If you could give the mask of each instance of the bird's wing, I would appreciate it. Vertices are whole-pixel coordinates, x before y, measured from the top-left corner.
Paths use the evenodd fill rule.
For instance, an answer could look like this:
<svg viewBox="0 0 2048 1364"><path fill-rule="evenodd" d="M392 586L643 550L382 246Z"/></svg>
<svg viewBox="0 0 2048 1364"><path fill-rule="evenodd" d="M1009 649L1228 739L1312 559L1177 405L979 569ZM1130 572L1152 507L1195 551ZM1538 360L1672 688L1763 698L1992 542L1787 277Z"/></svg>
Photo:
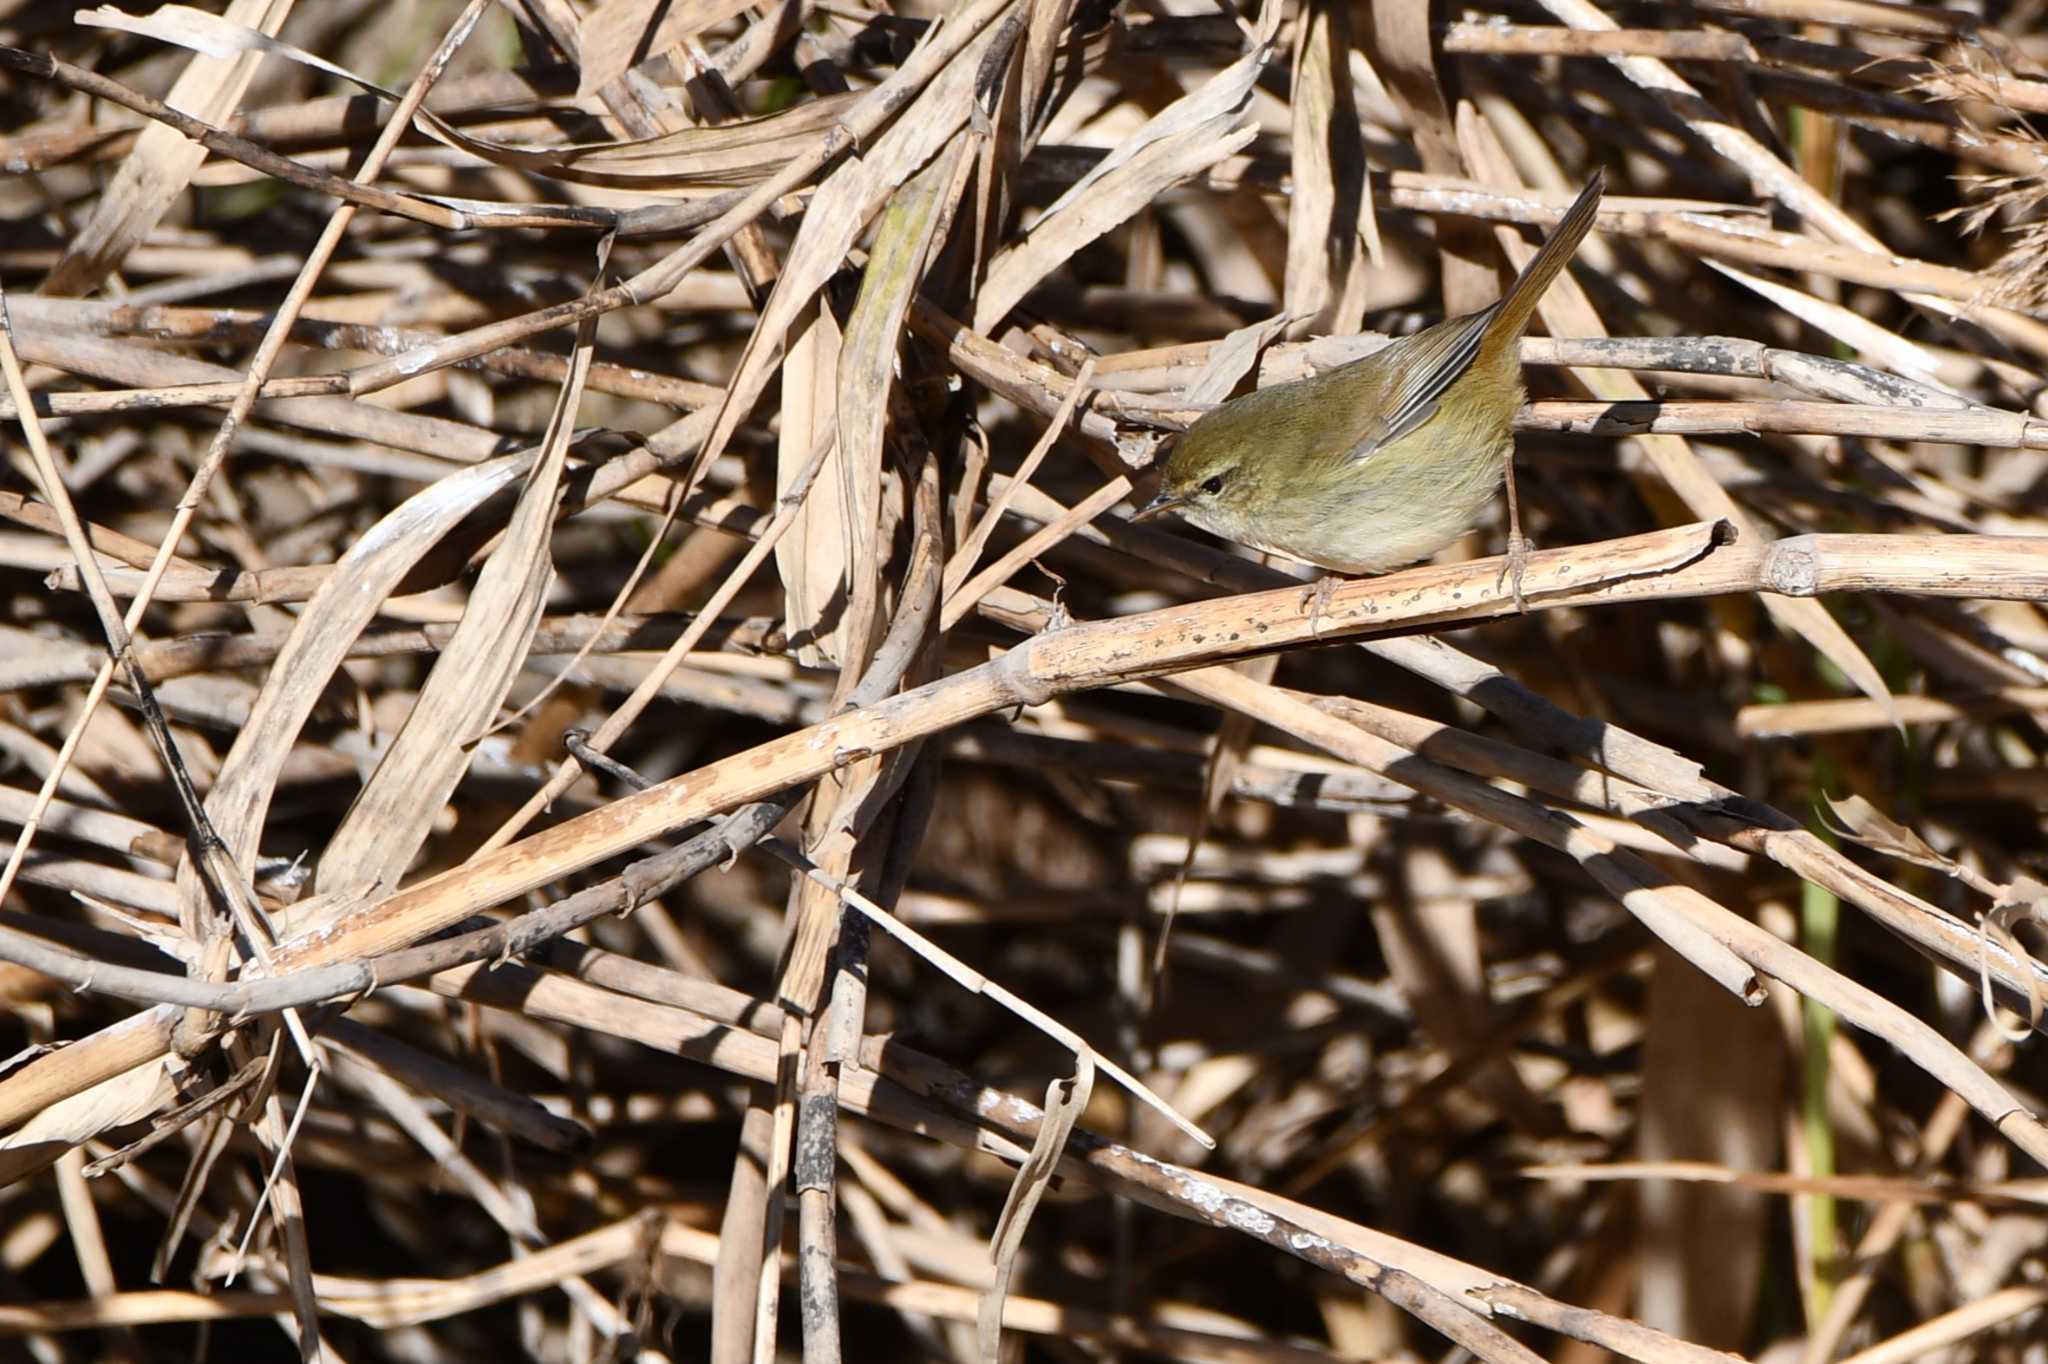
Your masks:
<svg viewBox="0 0 2048 1364"><path fill-rule="evenodd" d="M1408 351L1400 357L1398 382L1386 392L1382 415L1344 457L1357 463L1421 426L1436 412L1440 396L1471 366L1498 305L1452 320L1394 344Z"/></svg>

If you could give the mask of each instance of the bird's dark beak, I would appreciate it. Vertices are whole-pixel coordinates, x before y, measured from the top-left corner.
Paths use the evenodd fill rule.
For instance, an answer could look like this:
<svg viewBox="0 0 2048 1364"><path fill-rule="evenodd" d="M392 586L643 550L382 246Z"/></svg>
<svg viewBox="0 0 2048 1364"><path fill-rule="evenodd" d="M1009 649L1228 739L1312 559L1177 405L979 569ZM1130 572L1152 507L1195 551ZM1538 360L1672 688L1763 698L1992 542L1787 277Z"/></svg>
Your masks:
<svg viewBox="0 0 2048 1364"><path fill-rule="evenodd" d="M1185 499L1174 494L1162 487L1152 498L1131 515L1130 520L1136 522L1150 519L1163 512L1179 506Z"/></svg>

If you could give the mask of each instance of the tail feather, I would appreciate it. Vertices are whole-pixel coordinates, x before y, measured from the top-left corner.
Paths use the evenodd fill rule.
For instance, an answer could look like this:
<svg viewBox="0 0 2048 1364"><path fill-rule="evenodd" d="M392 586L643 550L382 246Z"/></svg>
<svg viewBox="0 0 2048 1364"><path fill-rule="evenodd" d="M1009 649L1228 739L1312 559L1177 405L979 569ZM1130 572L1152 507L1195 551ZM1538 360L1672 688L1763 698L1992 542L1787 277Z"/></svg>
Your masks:
<svg viewBox="0 0 2048 1364"><path fill-rule="evenodd" d="M1583 190L1498 303L1492 334L1518 338L1554 278L1570 262L1579 244L1595 220L1604 189L1604 172L1597 167Z"/></svg>

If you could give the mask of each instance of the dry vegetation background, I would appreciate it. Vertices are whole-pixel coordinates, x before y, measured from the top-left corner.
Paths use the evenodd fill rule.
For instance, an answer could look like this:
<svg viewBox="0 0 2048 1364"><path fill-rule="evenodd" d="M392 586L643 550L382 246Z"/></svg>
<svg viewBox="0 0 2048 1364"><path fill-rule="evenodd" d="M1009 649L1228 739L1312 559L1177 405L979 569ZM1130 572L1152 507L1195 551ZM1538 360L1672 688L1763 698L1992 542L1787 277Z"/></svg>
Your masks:
<svg viewBox="0 0 2048 1364"><path fill-rule="evenodd" d="M2038 1038L2048 655L2048 225L2048 19L2037 0L1201 4L1200 0L675 0L233 0L215 13L0 2L0 369L0 632L1 1000L0 1355L30 1359L917 1360L1691 1359L2048 1361L2047 1071ZM1482 306L1595 166L1610 186L1597 229L1543 308L1520 444L1530 610L1514 612L1488 523L1431 565L1306 599L1293 570L1128 513L1161 436L1228 394L1331 364L1439 315Z"/></svg>

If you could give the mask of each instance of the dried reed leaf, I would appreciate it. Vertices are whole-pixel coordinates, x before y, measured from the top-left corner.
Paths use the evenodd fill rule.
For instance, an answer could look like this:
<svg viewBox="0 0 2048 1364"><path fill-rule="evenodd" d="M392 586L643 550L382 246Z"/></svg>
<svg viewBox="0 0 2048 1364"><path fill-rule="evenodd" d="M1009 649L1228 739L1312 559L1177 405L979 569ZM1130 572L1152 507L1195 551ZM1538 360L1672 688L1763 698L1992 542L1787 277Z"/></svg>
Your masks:
<svg viewBox="0 0 2048 1364"><path fill-rule="evenodd" d="M1843 798L1824 796L1825 803L1835 818L1834 832L1879 852L1953 875L1959 872L1958 864L1939 853L1913 830L1887 817L1860 794Z"/></svg>
<svg viewBox="0 0 2048 1364"><path fill-rule="evenodd" d="M989 503L972 529L958 538L961 542L946 566L941 592L947 611L941 623L943 629L968 608L961 592L987 544L1014 500L1029 491L1030 480L1067 427L1078 406L1089 396L1093 367L1092 359L1084 363L1060 406L1031 450Z"/></svg>
<svg viewBox="0 0 2048 1364"><path fill-rule="evenodd" d="M708 128L686 128L643 139L535 147L475 137L422 108L414 119L422 133L488 163L576 183L637 190L718 189L750 185L772 174L834 127L855 95L809 99L777 114ZM398 94L347 69L240 24L181 5L166 5L146 16L131 16L107 7L80 15L79 22L116 28L223 57L232 54L267 53L298 62L395 101ZM507 205L486 206L493 214L512 211Z"/></svg>
<svg viewBox="0 0 2048 1364"><path fill-rule="evenodd" d="M588 97L641 63L675 48L707 29L747 10L749 0L607 0L582 19L579 29L579 97Z"/></svg>
<svg viewBox="0 0 2048 1364"><path fill-rule="evenodd" d="M809 149L835 125L856 96L820 96L773 114L706 127L680 129L645 139L587 144L520 146L445 131L442 138L495 165L528 171L572 183L651 192L666 190L712 190L754 185Z"/></svg>
<svg viewBox="0 0 2048 1364"><path fill-rule="evenodd" d="M980 65L1004 33L998 20L1016 6L1016 0L981 0L946 26L946 30L971 36L864 155L840 165L815 192L776 285L735 367L724 402L699 458L700 465L719 455L764 388L789 328L840 265L859 234L893 194L954 137L970 116Z"/></svg>
<svg viewBox="0 0 2048 1364"><path fill-rule="evenodd" d="M1004 1304L1025 1234L1035 1210L1052 1181L1069 1138L1092 1093L1095 1067L1092 1056L1084 1051L1076 1054L1074 1077L1054 1080L1047 1088L1038 1134L1027 1161L1017 1169L990 1241L990 1256L994 1269L994 1282L982 1293L977 1323L977 1341L982 1364L996 1364L999 1354Z"/></svg>
<svg viewBox="0 0 2048 1364"><path fill-rule="evenodd" d="M2043 922L2043 905L2048 903L2048 888L2029 877L2018 876L2011 885L1997 885L1968 865L1940 853L1914 830L1887 817L1861 795L1823 798L1834 819L1828 828L1838 836L1883 854L1940 872L1994 901L1979 917L1978 986L1985 1018L2009 1041L2022 1041L2040 1024L2048 1005L2048 988L2040 984L2036 970L2025 974L2025 1028L2014 1029L2002 1021L1994 992L1990 949L1994 944L2012 959L2031 963L2029 948L2011 929L2015 922Z"/></svg>
<svg viewBox="0 0 2048 1364"><path fill-rule="evenodd" d="M107 1130L145 1119L175 1100L176 1094L168 1060L160 1058L139 1065L94 1086L50 1105L0 1137L0 1151L25 1149L46 1144L80 1145Z"/></svg>
<svg viewBox="0 0 2048 1364"><path fill-rule="evenodd" d="M1291 311L1284 311L1271 318L1236 329L1219 340L1210 350L1209 357L1183 392L1188 405L1199 407L1222 403L1235 393L1246 377L1254 373L1263 354L1297 318Z"/></svg>
<svg viewBox="0 0 2048 1364"><path fill-rule="evenodd" d="M1049 206L1028 232L993 258L976 300L973 329L986 335L1026 294L1074 254L1152 203L1158 194L1241 150L1257 133L1251 122L1250 97L1255 81L1270 58L1271 35L1278 22L1278 4L1267 3L1252 50L1196 90L1173 102L1110 152Z"/></svg>
<svg viewBox="0 0 2048 1364"><path fill-rule="evenodd" d="M320 856L314 886L321 895L344 895L396 884L434 828L434 819L470 764L474 742L486 732L526 658L552 575L550 551L559 491L575 420L593 357L595 322L590 320L579 330L578 343L547 432L528 471L507 529L485 562L455 632L444 648L404 721Z"/></svg>
<svg viewBox="0 0 2048 1364"><path fill-rule="evenodd" d="M395 448L467 463L486 458L504 446L494 433L443 417L397 410L346 397L311 396L263 400L256 409L259 414L310 432L360 439ZM234 369L150 346L52 329L17 332L22 358L81 375L142 388L195 384L234 384L240 377Z"/></svg>
<svg viewBox="0 0 2048 1364"><path fill-rule="evenodd" d="M847 612L838 657L863 670L884 571L879 540L885 428L904 321L936 251L944 242L972 166L968 138L958 137L894 195L880 218L837 365L836 416L839 445L840 503L849 516L845 563Z"/></svg>
<svg viewBox="0 0 2048 1364"><path fill-rule="evenodd" d="M233 860L243 867L251 866L278 778L312 709L355 641L405 574L452 528L530 469L532 454L503 457L451 475L404 502L356 540L301 613L226 757L207 801L208 814ZM181 879L181 893L190 900L202 892L195 880Z"/></svg>
<svg viewBox="0 0 2048 1364"><path fill-rule="evenodd" d="M778 496L783 496L808 463L814 447L822 441L835 442L819 480L806 497L790 533L776 546L775 559L784 591L785 628L800 661L810 667L840 663L839 628L846 619L852 542L858 534L842 469L846 455L835 439L835 378L842 356L841 329L830 309L815 299L800 320L783 358L781 420L778 432L776 479Z"/></svg>
<svg viewBox="0 0 2048 1364"><path fill-rule="evenodd" d="M1288 249L1283 301L1303 332L1353 333L1359 329L1364 315L1366 278L1360 254L1362 216L1372 213L1372 198L1366 183L1366 162L1349 64L1352 47L1347 4L1312 0L1296 30L1291 108L1293 113L1291 194L1288 201Z"/></svg>

